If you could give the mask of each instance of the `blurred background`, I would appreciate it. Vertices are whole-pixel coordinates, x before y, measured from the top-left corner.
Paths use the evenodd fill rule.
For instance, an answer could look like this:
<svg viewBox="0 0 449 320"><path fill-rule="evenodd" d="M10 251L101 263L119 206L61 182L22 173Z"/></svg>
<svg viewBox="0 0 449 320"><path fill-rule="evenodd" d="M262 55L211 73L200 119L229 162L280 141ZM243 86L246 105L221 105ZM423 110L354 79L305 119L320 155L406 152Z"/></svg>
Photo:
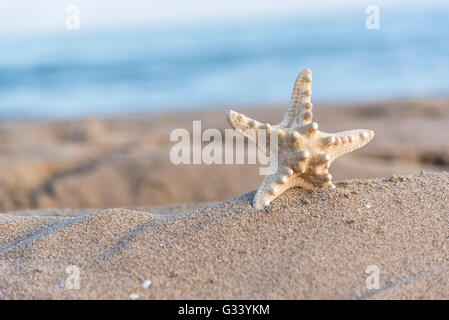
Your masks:
<svg viewBox="0 0 449 320"><path fill-rule="evenodd" d="M294 81L300 71L309 67L313 72L312 95L314 118L325 133L362 128L375 130L375 137L366 147L338 159L329 169L335 180L379 177L401 182L395 175L416 174L422 170L443 171L449 169L449 1L273 0L189 0L139 1L93 0L0 0L0 212L46 208L124 207L150 207L180 203L201 203L222 200L256 189L262 180L257 165L173 165L169 158L171 148L170 133L175 128L192 129L192 120L201 120L203 128L229 129L224 113L229 107L261 121L276 123L282 119L289 101ZM373 7L379 10L379 28L367 28L375 25ZM75 25L79 14L79 28Z"/></svg>
<svg viewBox="0 0 449 320"><path fill-rule="evenodd" d="M24 0L1 0L0 5L0 118L61 117L201 109L227 106L288 103L292 83L300 69L311 68L314 73L314 102L351 102L445 95L449 92L449 1L320 1L276 0L222 1L192 0L142 1L80 0L71 2L51 0L28 1ZM368 29L365 22L369 15L366 11L368 5L379 6L380 29ZM65 10L74 4L79 10L80 29L66 29L66 21L72 13Z"/></svg>

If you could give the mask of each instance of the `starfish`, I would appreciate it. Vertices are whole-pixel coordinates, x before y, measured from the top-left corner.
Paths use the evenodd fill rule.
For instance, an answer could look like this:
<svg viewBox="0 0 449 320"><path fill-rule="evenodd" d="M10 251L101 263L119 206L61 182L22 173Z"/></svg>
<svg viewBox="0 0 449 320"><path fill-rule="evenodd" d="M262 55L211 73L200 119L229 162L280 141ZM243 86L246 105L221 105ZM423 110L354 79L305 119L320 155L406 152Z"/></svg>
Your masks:
<svg viewBox="0 0 449 320"><path fill-rule="evenodd" d="M265 139L265 148L261 148L268 156L270 152L270 138L271 134L277 134L277 154L273 155L277 165L275 172L270 174L266 175L253 200L253 207L257 210L261 210L267 206L276 198L288 189L296 186L306 189L321 187L336 188L328 171L331 162L342 155L360 148L370 141L374 135L373 131L364 129L347 131L336 133L327 133L318 130L318 124L312 121L311 85L312 77L311 70L307 69L300 73L295 82L290 106L282 121L276 125L264 124L231 110L227 112L228 121L233 128L255 143L260 147L259 139ZM264 135L258 134L260 130L265 131ZM270 157L270 166L273 159Z"/></svg>

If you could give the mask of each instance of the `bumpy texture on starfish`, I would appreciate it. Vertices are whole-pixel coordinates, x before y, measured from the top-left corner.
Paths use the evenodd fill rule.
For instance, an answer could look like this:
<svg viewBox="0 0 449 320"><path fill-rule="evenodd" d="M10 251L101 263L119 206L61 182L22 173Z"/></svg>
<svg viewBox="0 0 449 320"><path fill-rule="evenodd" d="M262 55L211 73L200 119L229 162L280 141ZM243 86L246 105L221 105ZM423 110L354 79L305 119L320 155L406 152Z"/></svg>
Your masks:
<svg viewBox="0 0 449 320"><path fill-rule="evenodd" d="M374 132L370 130L354 130L337 133L326 133L318 130L318 124L312 121L311 87L312 75L311 70L307 69L300 73L295 82L290 106L282 122L276 125L264 124L231 110L227 112L227 118L233 128L258 144L258 132L261 128L266 131L266 152L269 153L270 134L278 134L277 170L274 174L266 175L253 200L253 206L257 211L270 204L272 200L291 187L297 186L307 189L318 187L336 188L331 181L332 177L328 172L329 164L338 157L362 147L373 138Z"/></svg>

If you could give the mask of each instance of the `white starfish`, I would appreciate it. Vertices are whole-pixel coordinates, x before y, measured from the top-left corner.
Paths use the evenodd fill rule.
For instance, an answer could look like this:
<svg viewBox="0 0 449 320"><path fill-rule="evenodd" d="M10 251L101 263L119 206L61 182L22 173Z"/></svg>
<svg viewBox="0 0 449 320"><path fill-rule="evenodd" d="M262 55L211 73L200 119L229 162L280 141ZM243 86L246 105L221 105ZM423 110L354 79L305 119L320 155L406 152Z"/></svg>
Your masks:
<svg viewBox="0 0 449 320"><path fill-rule="evenodd" d="M272 203L270 202L288 189L295 186L310 189L317 187L325 187L336 188L331 181L332 177L327 171L331 162L342 155L362 147L373 138L374 132L370 130L354 130L337 133L326 133L318 130L318 123L312 122L311 84L312 78L311 70L307 69L300 73L295 82L290 106L282 122L276 125L264 124L231 110L227 112L227 118L233 128L258 144L259 130L266 130L266 153L269 154L270 135L278 134L277 170L274 174L266 175L253 200L253 206L257 211Z"/></svg>

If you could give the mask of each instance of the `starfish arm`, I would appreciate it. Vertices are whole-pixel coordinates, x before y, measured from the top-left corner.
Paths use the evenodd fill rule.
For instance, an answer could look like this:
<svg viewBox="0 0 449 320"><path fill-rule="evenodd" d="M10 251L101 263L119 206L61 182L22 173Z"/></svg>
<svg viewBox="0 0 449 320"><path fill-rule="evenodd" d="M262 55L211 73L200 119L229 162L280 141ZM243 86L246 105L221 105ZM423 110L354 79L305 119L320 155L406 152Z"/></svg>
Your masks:
<svg viewBox="0 0 449 320"><path fill-rule="evenodd" d="M286 176L279 171L274 174L265 176L265 177L261 185L257 191L253 199L253 208L256 210L260 210L269 205L272 200L273 200L289 188L290 186L289 180L285 180L287 179L282 177Z"/></svg>
<svg viewBox="0 0 449 320"><path fill-rule="evenodd" d="M370 130L362 129L358 130L353 130L330 134L322 138L322 144L327 148L327 152L330 156L331 160L332 161L342 155L353 151L358 149L362 147L370 141L374 136L374 132Z"/></svg>
<svg viewBox="0 0 449 320"><path fill-rule="evenodd" d="M269 149L270 141L270 134L273 129L269 124L265 124L261 123L242 114L229 110L227 113L227 117L228 121L233 128L238 132L246 137L251 141L256 143L258 147L267 153ZM265 144L259 142L259 138L261 137L265 138ZM259 130L266 130L263 132L259 132Z"/></svg>
<svg viewBox="0 0 449 320"><path fill-rule="evenodd" d="M291 99L291 102L287 112L284 117L283 121L281 123L282 126L287 127L291 126L293 122L295 122L300 125L309 123L312 119L312 105L310 101L311 97L311 85L312 77L311 70L307 69L300 73L296 79Z"/></svg>
<svg viewBox="0 0 449 320"><path fill-rule="evenodd" d="M267 206L276 198L284 192L289 189L295 186L299 186L308 189L312 189L314 184L307 181L301 177L294 173L292 169L288 167L279 167L275 174L265 176L265 177L261 185L257 191L253 199L253 206L256 210L260 210Z"/></svg>

